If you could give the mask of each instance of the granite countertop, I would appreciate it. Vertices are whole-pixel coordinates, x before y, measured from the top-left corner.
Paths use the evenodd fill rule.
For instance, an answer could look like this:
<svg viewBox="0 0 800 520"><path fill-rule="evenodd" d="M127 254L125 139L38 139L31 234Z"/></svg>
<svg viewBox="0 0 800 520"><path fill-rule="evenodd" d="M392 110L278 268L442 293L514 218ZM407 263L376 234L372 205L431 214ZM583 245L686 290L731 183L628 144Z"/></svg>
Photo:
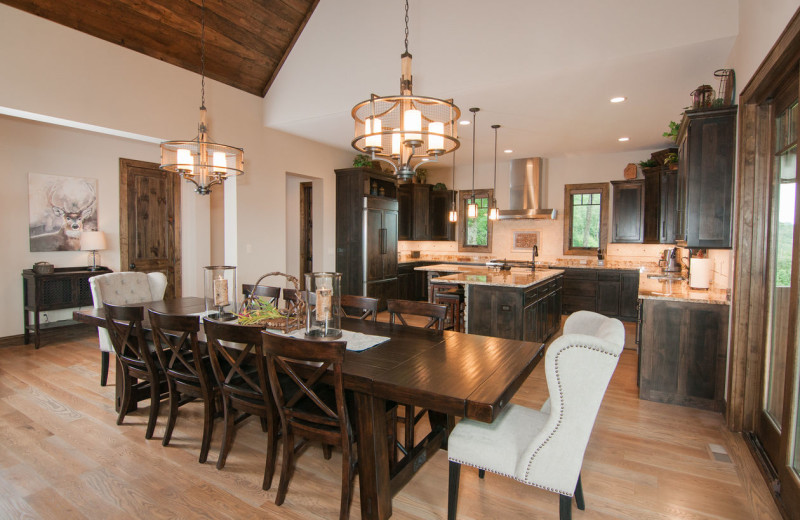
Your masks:
<svg viewBox="0 0 800 520"><path fill-rule="evenodd" d="M440 264L429 265L416 267L415 270L420 271L446 272L455 273L462 273L483 272L487 271L487 266L480 264L460 264L442 263Z"/></svg>
<svg viewBox="0 0 800 520"><path fill-rule="evenodd" d="M726 305L730 304L730 298L727 291L725 290L711 288L707 289L693 289L689 287L688 281L684 280L678 281L669 281L647 278L647 273L641 273L640 277L638 298L643 299L658 299L662 300Z"/></svg>
<svg viewBox="0 0 800 520"><path fill-rule="evenodd" d="M563 271L555 269L548 269L538 270L534 273L526 269L503 271L490 270L486 268L478 269L473 268L472 270L430 279L430 283L460 284L467 285L484 285L506 287L526 288L537 284L555 277L563 273Z"/></svg>

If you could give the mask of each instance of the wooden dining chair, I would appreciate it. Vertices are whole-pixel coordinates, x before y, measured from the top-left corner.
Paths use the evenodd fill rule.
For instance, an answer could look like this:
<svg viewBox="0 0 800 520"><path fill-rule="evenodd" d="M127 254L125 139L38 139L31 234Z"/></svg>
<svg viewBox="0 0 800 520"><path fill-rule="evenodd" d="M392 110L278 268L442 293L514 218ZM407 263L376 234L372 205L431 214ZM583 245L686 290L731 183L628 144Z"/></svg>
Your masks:
<svg viewBox="0 0 800 520"><path fill-rule="evenodd" d="M235 424L252 415L262 418L262 428L266 429L268 440L265 470L262 489L266 490L270 489L275 467L279 421L277 411L269 389L269 384L259 328L215 321L204 317L203 324L207 338L208 350L214 374L218 383L223 403L224 429L219 456L216 465L217 469L223 469L233 441ZM236 412L241 412L238 418Z"/></svg>
<svg viewBox="0 0 800 520"><path fill-rule="evenodd" d="M280 482L275 501L276 505L281 505L285 499L296 453L309 441L319 441L325 446L339 445L342 450L342 487L340 511L340 520L348 519L357 454L353 448L353 434L345 399L342 366L347 342L338 341L322 342L275 335L264 330L262 334L264 352L266 356L271 390L277 405L284 434L283 455ZM332 380L330 384L320 382L325 374L331 374ZM309 362L314 369L300 372L299 367L309 368ZM303 439L296 447L294 441L296 436ZM279 376L286 375L288 379Z"/></svg>
<svg viewBox="0 0 800 520"><path fill-rule="evenodd" d="M118 369L122 371L122 398L117 421L117 425L122 424L132 400L138 401L150 397L150 410L145 438L151 439L155 428L162 395L167 392L167 382L156 355L151 349L145 338L142 322L144 315L143 306L128 306L103 303L108 332L118 361ZM135 384L132 379L138 380Z"/></svg>
<svg viewBox="0 0 800 520"><path fill-rule="evenodd" d="M200 324L198 317L190 315L171 315L149 310L149 314L156 354L166 377L169 394L169 410L167 426L162 441L163 446L168 446L176 421L179 407L198 398L202 400L204 409L204 420L199 463L206 463L213 432L214 419L216 415L216 404L219 397L219 389L213 374L209 357L203 353L198 342L198 335Z"/></svg>
<svg viewBox="0 0 800 520"><path fill-rule="evenodd" d="M428 318L428 322L421 327L427 329L434 328L439 331L443 330L448 311L447 306L425 302L403 300L387 299L387 308L391 325L395 324L397 319L403 326L410 326L405 317L414 316ZM415 406L403 404L403 416L397 415L397 422L404 424L404 444L397 443L398 448L406 455L412 450L415 444L415 427L427 413L427 409L415 410Z"/></svg>
<svg viewBox="0 0 800 520"><path fill-rule="evenodd" d="M243 295L245 299L252 296L261 297L266 298L269 303L277 307L280 298L281 288L279 287L266 286L249 284L243 284L242 289Z"/></svg>
<svg viewBox="0 0 800 520"><path fill-rule="evenodd" d="M436 304L426 302L392 299L387 299L387 309L389 313L390 323L394 324L398 320L403 326L410 326L406 319L409 316L415 316L429 318L428 322L421 327L424 328L434 328L440 331L444 329L444 325L448 310L446 305Z"/></svg>
<svg viewBox="0 0 800 520"><path fill-rule="evenodd" d="M375 322L377 319L379 300L374 298L352 295L342 295L340 301L341 312L343 317L351 317L366 320L368 319Z"/></svg>

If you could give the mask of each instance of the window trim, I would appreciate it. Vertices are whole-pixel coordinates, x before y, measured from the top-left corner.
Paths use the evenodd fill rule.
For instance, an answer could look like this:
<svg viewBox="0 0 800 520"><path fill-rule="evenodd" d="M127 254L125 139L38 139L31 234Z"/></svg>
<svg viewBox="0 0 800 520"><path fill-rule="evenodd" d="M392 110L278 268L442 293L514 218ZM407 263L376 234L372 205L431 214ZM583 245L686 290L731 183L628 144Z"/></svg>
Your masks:
<svg viewBox="0 0 800 520"><path fill-rule="evenodd" d="M458 223L458 252L492 253L492 240L493 220L487 219L487 246L475 246L465 245L464 241L466 237L466 216L467 212L466 210L467 200L471 199L473 190L459 190L458 195L459 202L458 205L459 210ZM475 189L474 191L476 198L488 198L490 204L493 199L494 194L492 189Z"/></svg>
<svg viewBox="0 0 800 520"><path fill-rule="evenodd" d="M596 248L573 248L571 239L572 231L571 227L572 217L572 205L571 200L573 194L599 193L601 197L600 231L599 236L599 248L605 251L606 249L608 237L608 226L609 218L608 214L609 198L609 183L586 183L582 184L566 184L564 188L564 222L563 245L563 254L568 255L582 255L587 256L596 254Z"/></svg>

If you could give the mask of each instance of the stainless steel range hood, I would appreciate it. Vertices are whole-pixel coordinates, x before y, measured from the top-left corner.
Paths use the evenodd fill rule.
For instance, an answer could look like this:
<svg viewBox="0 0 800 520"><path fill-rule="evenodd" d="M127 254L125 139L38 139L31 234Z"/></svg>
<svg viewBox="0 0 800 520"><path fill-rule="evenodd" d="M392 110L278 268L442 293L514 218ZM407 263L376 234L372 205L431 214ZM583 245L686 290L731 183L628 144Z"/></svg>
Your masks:
<svg viewBox="0 0 800 520"><path fill-rule="evenodd" d="M541 156L536 158L516 159L511 160L509 182L510 198L509 208L498 212L498 218L502 220L509 219L556 219L557 209L544 209L544 190L542 160Z"/></svg>

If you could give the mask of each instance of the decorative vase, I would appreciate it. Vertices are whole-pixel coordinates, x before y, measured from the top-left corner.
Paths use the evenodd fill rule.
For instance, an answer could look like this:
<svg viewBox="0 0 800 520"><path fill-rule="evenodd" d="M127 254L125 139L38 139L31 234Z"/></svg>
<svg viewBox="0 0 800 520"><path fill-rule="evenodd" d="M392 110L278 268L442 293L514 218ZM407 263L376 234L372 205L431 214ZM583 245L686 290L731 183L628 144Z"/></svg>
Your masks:
<svg viewBox="0 0 800 520"><path fill-rule="evenodd" d="M204 288L206 316L212 319L226 321L231 320L236 318L236 310L238 309L236 275L236 266L206 266L204 269Z"/></svg>
<svg viewBox="0 0 800 520"><path fill-rule="evenodd" d="M329 340L338 338L342 336L340 322L341 274L328 272L305 273L305 286L308 297L306 308L306 331L305 336L310 339L320 339Z"/></svg>

